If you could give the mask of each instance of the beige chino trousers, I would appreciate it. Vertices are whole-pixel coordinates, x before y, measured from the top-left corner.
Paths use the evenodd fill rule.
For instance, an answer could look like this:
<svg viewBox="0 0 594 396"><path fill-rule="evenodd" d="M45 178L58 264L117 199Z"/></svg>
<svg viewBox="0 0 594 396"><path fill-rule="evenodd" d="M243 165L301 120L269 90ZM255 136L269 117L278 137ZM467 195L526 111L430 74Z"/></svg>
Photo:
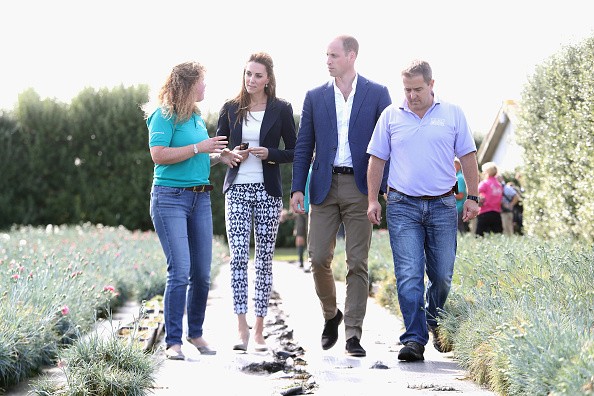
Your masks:
<svg viewBox="0 0 594 396"><path fill-rule="evenodd" d="M310 204L308 247L311 266L316 292L319 298L325 321L331 319L335 316L337 311L336 290L332 268L332 264L336 243L336 235L341 223L344 223L347 273L346 278L346 294L344 310L345 335L347 340L354 336L361 339L363 321L366 311L369 289L368 266L368 255L371 243L372 225L368 219L367 212L368 203L367 196L358 190L353 174L333 174L331 187L328 195L322 204L318 205Z"/></svg>

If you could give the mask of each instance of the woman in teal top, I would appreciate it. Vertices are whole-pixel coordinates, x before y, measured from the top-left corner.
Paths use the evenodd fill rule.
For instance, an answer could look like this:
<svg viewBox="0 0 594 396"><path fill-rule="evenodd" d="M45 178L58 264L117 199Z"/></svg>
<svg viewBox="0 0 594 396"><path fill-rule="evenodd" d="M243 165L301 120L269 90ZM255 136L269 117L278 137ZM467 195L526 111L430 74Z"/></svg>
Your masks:
<svg viewBox="0 0 594 396"><path fill-rule="evenodd" d="M204 80L205 68L197 62L185 62L174 67L160 91L159 98L160 107L147 116L150 152L154 163L154 176L151 196L150 215L167 260L167 277L164 299L164 313L166 337L166 358L183 361L184 356L181 350L184 313L187 309L187 341L196 347L201 354L211 355L216 353L203 338L203 325L209 289L212 252L212 216L210 198L210 166L222 161L230 167L238 165L242 157L226 149L228 141L225 137L209 138L205 124L196 104L204 99L205 84Z"/></svg>
<svg viewBox="0 0 594 396"><path fill-rule="evenodd" d="M463 212L464 202L466 201L467 193L466 185L464 176L462 171L461 164L458 158L454 158L454 163L456 172L457 182L457 187L458 191L455 195L456 199L456 203L458 215L458 221L457 225L459 233L465 233L470 231L469 224L468 222L463 221Z"/></svg>

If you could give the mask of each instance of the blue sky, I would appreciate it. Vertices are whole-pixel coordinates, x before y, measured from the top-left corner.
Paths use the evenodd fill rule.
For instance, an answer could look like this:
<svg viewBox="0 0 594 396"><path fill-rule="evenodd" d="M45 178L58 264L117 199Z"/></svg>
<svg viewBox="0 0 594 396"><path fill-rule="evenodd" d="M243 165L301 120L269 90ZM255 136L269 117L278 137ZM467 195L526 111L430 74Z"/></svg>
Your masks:
<svg viewBox="0 0 594 396"><path fill-rule="evenodd" d="M401 101L400 70L413 58L422 58L430 62L433 68L436 94L463 107L473 132L484 133L490 128L503 101L510 99L519 100L523 87L536 66L568 45L594 35L594 23L585 1L567 0L562 2L526 0L478 1L474 0L409 2L380 0L342 1L305 0L289 2L267 0L255 1L196 1L174 0L165 1L107 0L101 2L20 0L3 5L3 22L0 26L4 54L0 74L0 108L12 109L20 93L31 86L43 98L53 98L66 102L86 87L103 88L148 84L153 95L173 65L186 60L197 60L208 68L206 98L201 105L203 112L218 112L225 99L233 97L240 88L243 65L251 52L266 51L274 58L277 81L277 95L291 101L296 113L300 113L305 91L328 80L325 53L328 42L337 35L347 33L356 36L361 46L356 68L360 74L388 86L394 101Z"/></svg>

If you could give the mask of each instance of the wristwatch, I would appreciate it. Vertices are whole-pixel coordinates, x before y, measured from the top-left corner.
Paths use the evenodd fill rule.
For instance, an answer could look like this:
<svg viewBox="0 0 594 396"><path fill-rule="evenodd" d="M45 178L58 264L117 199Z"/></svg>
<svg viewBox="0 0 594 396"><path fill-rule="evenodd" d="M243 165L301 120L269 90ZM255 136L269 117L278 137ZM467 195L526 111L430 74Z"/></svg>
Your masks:
<svg viewBox="0 0 594 396"><path fill-rule="evenodd" d="M198 154L198 149L196 144L193 144L193 150L194 154Z"/></svg>
<svg viewBox="0 0 594 396"><path fill-rule="evenodd" d="M479 201L479 197L478 196L468 195L467 196L467 200L472 200L476 202L478 205Z"/></svg>

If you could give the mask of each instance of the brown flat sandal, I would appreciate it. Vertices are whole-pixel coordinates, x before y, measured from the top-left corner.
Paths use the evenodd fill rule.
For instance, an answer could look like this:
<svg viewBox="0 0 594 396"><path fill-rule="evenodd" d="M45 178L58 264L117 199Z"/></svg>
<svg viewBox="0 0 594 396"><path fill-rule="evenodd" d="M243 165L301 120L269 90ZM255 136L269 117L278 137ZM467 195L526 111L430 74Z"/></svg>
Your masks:
<svg viewBox="0 0 594 396"><path fill-rule="evenodd" d="M181 350L177 351L174 350L170 348L167 348L165 351L165 355L167 359L172 360L185 360L185 356Z"/></svg>
<svg viewBox="0 0 594 396"><path fill-rule="evenodd" d="M216 350L211 349L208 345L200 346L193 343L191 338L188 337L187 340L189 343L196 347L200 354L205 355L216 355Z"/></svg>

